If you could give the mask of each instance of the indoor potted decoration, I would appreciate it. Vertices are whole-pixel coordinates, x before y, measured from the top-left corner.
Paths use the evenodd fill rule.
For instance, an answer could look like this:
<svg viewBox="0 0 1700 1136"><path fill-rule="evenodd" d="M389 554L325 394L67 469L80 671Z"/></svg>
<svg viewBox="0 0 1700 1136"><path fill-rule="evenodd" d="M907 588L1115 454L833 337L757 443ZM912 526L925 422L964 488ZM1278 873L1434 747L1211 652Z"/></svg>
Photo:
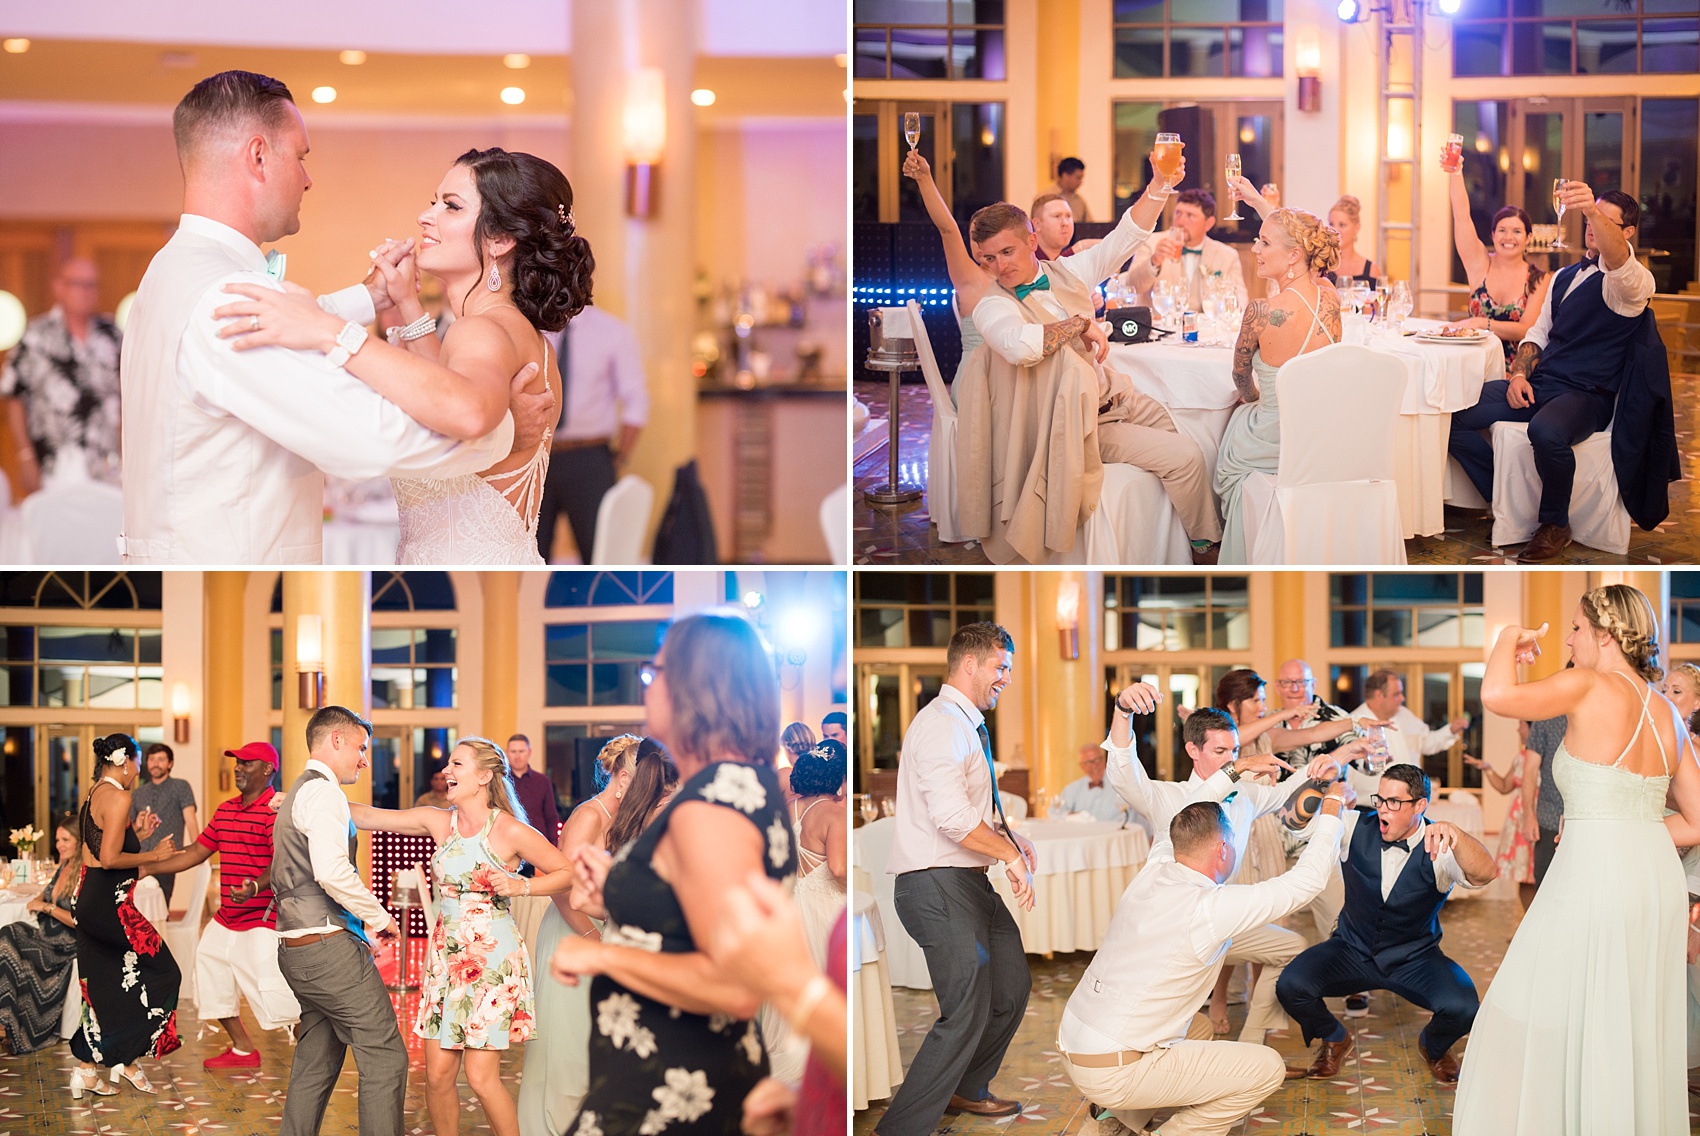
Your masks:
<svg viewBox="0 0 1700 1136"><path fill-rule="evenodd" d="M27 825L22 828L11 830L9 835L11 843L17 848L21 859L25 861L25 874L23 882L28 883L33 877L31 864L35 858L36 848L46 835L32 825Z"/></svg>

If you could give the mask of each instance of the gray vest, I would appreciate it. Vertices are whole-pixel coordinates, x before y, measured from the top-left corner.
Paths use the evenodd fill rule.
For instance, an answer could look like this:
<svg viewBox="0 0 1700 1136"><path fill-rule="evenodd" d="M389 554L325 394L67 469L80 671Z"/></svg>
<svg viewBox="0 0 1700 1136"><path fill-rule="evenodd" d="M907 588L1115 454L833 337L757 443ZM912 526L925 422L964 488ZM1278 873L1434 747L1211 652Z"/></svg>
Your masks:
<svg viewBox="0 0 1700 1136"><path fill-rule="evenodd" d="M364 938L363 925L319 885L313 873L308 836L293 823L293 813L300 788L311 779L328 779L320 772L310 769L303 772L291 786L274 824L274 858L272 864L273 907L279 932L341 924L358 937ZM351 825L348 846L350 862L354 861L357 851L357 834Z"/></svg>

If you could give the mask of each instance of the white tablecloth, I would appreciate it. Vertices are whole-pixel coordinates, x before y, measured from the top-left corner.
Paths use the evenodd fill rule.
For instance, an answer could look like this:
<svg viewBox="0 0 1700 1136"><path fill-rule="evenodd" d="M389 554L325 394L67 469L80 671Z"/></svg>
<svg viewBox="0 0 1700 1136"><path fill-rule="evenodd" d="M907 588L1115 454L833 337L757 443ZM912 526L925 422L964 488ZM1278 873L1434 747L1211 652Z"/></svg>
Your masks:
<svg viewBox="0 0 1700 1136"><path fill-rule="evenodd" d="M399 541L399 524L395 522L367 522L337 519L324 522L322 561L325 565L389 566L396 564L396 552Z"/></svg>
<svg viewBox="0 0 1700 1136"><path fill-rule="evenodd" d="M45 880L21 889L10 887L0 890L0 926L28 919L32 920L35 916L27 910L29 902L38 898L46 886ZM168 905L156 879L149 877L138 882L133 894L133 900L139 912L159 929L163 928L169 917Z"/></svg>
<svg viewBox="0 0 1700 1136"><path fill-rule="evenodd" d="M1028 954L1096 950L1107 931L1118 898L1146 860L1150 842L1141 828L1109 822L1074 823L1065 821L1030 820L1018 826L1018 832L1033 842L1038 862L1034 910L1024 911L1015 903L1003 870L990 872L993 884L1012 912Z"/></svg>
<svg viewBox="0 0 1700 1136"><path fill-rule="evenodd" d="M0 891L0 927L15 922L33 919L33 915L28 910L28 904L39 896L42 887L31 887L22 889L13 889L9 887Z"/></svg>
<svg viewBox="0 0 1700 1136"><path fill-rule="evenodd" d="M1348 316L1345 339L1396 355L1407 368L1407 383L1396 444L1395 467L1404 536L1433 535L1442 531L1447 447L1451 413L1474 405L1485 382L1505 377L1504 358L1497 337L1471 344L1440 344L1368 333L1362 321ZM1184 346L1172 341L1110 347L1109 366L1129 376L1135 388L1169 408L1178 428L1200 443L1213 479L1219 443L1238 398L1232 378L1232 347ZM1442 326L1441 321L1409 319L1406 329L1429 330Z"/></svg>
<svg viewBox="0 0 1700 1136"><path fill-rule="evenodd" d="M849 937L852 1000L854 1004L851 1082L853 1109L866 1109L871 1100L882 1100L892 1096L903 1077L891 988L884 961L884 930L878 906L867 885L865 874L858 869L851 904L851 923Z"/></svg>

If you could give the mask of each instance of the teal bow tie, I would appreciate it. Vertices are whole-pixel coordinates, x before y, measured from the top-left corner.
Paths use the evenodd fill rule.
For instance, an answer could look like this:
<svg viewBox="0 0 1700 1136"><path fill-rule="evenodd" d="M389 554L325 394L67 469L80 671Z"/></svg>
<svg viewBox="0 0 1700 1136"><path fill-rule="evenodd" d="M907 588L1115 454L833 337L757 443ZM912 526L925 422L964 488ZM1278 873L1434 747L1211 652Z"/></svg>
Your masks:
<svg viewBox="0 0 1700 1136"><path fill-rule="evenodd" d="M284 279L286 268L286 254L273 250L266 253L266 273L273 281L281 283Z"/></svg>
<svg viewBox="0 0 1700 1136"><path fill-rule="evenodd" d="M1050 284L1048 276L1042 274L1033 283L1015 286L1014 292L1018 300L1025 299L1028 294L1036 290L1050 291Z"/></svg>
<svg viewBox="0 0 1700 1136"><path fill-rule="evenodd" d="M1182 253L1186 255L1202 256L1203 248L1201 247L1196 249L1190 248L1183 248Z"/></svg>

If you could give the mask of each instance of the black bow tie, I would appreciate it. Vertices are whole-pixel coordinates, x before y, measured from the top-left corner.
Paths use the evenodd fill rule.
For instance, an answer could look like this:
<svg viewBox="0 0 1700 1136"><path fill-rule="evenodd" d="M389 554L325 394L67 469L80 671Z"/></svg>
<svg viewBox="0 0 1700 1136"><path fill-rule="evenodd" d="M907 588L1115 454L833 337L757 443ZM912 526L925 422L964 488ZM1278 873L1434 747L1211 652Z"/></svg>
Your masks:
<svg viewBox="0 0 1700 1136"><path fill-rule="evenodd" d="M1384 837L1380 837L1378 832L1378 837L1380 840L1381 849L1384 851L1395 848L1410 852L1409 835L1406 838L1398 840L1389 840Z"/></svg>

